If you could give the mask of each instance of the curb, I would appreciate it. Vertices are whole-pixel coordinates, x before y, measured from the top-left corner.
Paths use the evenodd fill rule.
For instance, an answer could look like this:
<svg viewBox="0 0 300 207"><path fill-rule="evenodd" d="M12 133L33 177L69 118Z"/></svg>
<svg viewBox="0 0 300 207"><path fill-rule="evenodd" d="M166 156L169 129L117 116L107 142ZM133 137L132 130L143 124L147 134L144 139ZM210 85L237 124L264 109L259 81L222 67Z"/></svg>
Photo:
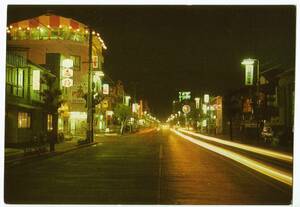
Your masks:
<svg viewBox="0 0 300 207"><path fill-rule="evenodd" d="M39 154L35 155L26 156L10 160L5 161L5 164L13 164L11 163L17 162L29 160L36 158L42 158L54 156L63 154L68 152L75 151L75 150L87 147L98 144L98 142L92 142L94 143L90 143L81 145L74 145L76 146L69 149L63 151L57 152L48 152L38 155Z"/></svg>

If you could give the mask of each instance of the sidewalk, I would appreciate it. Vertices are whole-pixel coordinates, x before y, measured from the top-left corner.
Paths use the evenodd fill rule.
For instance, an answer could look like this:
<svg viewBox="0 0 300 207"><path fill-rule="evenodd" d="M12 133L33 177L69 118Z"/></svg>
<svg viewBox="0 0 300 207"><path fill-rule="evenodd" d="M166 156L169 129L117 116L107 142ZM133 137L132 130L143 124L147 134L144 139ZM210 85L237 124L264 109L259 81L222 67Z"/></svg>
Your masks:
<svg viewBox="0 0 300 207"><path fill-rule="evenodd" d="M10 163L12 162L25 160L37 157L48 156L60 154L74 150L84 147L91 146L89 145L97 144L97 142L86 144L78 145L77 143L77 139L74 139L74 140L62 142L55 145L55 150L54 152L50 152L49 149L49 144L47 147L47 151L43 153L40 154L36 153L30 154L25 155L23 149L7 148L5 148L5 163Z"/></svg>
<svg viewBox="0 0 300 207"><path fill-rule="evenodd" d="M130 136L136 134L142 134L147 133L154 130L154 128L147 128L139 131L139 132L121 135L116 133L98 133L94 135L94 141L93 143L77 145L79 144L77 143L80 138L79 137L71 140L62 142L55 145L55 151L53 152L49 152L49 144L47 147L47 151L43 153L39 154L38 153L30 154L25 155L23 149L9 148L5 148L5 163L10 163L34 158L39 157L48 156L52 156L75 150L81 148L96 144L104 137L125 137Z"/></svg>

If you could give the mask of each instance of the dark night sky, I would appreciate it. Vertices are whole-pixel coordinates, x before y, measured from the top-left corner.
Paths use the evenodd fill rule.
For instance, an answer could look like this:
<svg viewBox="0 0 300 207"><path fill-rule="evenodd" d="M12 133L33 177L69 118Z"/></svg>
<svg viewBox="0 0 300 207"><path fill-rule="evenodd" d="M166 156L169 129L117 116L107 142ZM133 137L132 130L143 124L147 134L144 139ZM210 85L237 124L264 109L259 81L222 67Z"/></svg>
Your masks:
<svg viewBox="0 0 300 207"><path fill-rule="evenodd" d="M127 91L132 91L133 85L137 84L137 97L147 99L154 114L165 119L171 111L171 103L177 96L179 90L191 90L193 95L207 92L217 95L221 95L231 90L242 86L244 71L240 63L243 58L252 57L260 60L262 71L274 65L279 64L290 66L294 66L295 36L295 16L296 8L292 6L99 6L47 6L8 6L8 23L44 14L47 10L51 10L55 14L75 19L94 28L100 33L108 48L104 55L105 59L104 70L113 80L122 80Z"/></svg>

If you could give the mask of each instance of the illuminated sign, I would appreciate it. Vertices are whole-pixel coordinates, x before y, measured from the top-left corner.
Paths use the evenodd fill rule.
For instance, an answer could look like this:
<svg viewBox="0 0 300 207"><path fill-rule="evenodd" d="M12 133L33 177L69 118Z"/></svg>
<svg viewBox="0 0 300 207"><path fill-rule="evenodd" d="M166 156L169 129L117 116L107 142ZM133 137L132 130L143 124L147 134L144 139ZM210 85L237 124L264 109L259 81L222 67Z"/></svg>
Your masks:
<svg viewBox="0 0 300 207"><path fill-rule="evenodd" d="M64 59L62 62L62 66L66 68L70 68L73 67L73 60L71 59Z"/></svg>
<svg viewBox="0 0 300 207"><path fill-rule="evenodd" d="M106 116L113 116L114 112L112 111L107 110L106 112Z"/></svg>
<svg viewBox="0 0 300 207"><path fill-rule="evenodd" d="M209 96L210 95L206 94L204 96L204 103L209 103Z"/></svg>
<svg viewBox="0 0 300 207"><path fill-rule="evenodd" d="M98 63L99 61L99 57L97 56L92 56L92 59L93 69L98 69L99 67Z"/></svg>
<svg viewBox="0 0 300 207"><path fill-rule="evenodd" d="M179 101L186 100L190 99L191 97L191 92L179 92Z"/></svg>
<svg viewBox="0 0 300 207"><path fill-rule="evenodd" d="M251 65L247 64L245 67L245 85L253 85L253 65Z"/></svg>
<svg viewBox="0 0 300 207"><path fill-rule="evenodd" d="M109 84L103 84L102 89L103 87L103 94L108 95L109 93Z"/></svg>
<svg viewBox="0 0 300 207"><path fill-rule="evenodd" d="M62 80L62 85L65 87L69 87L73 86L73 80L69 78L66 78Z"/></svg>
<svg viewBox="0 0 300 207"><path fill-rule="evenodd" d="M189 105L185 105L182 107L182 111L186 114L189 113L191 109ZM177 114L176 113L176 115L177 115Z"/></svg>
<svg viewBox="0 0 300 207"><path fill-rule="evenodd" d="M131 98L130 96L125 96L125 103L128 107L129 106L129 102Z"/></svg>
<svg viewBox="0 0 300 207"><path fill-rule="evenodd" d="M73 66L73 60L71 59L64 59L62 62L63 69L62 72L62 78L63 76L62 82L62 86L66 87L70 87L73 86L73 79L70 78L73 77L73 70L71 69Z"/></svg>
<svg viewBox="0 0 300 207"><path fill-rule="evenodd" d="M133 113L137 113L139 109L139 104L135 103L133 103L132 106L132 111Z"/></svg>
<svg viewBox="0 0 300 207"><path fill-rule="evenodd" d="M40 90L40 70L33 70L33 90Z"/></svg>
<svg viewBox="0 0 300 207"><path fill-rule="evenodd" d="M63 77L69 78L73 76L73 70L69 68L64 68L62 72Z"/></svg>
<svg viewBox="0 0 300 207"><path fill-rule="evenodd" d="M104 100L102 103L102 107L104 108L108 108L109 105L107 100Z"/></svg>

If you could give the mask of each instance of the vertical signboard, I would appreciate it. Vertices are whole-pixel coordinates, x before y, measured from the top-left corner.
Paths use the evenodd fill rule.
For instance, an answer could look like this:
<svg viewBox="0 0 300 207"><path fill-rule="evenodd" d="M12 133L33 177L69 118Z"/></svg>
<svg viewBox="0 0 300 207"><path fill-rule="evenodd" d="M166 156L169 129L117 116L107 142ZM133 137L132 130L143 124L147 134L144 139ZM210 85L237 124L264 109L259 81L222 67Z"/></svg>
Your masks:
<svg viewBox="0 0 300 207"><path fill-rule="evenodd" d="M99 57L97 56L92 56L92 59L93 69L98 69L99 67Z"/></svg>
<svg viewBox="0 0 300 207"><path fill-rule="evenodd" d="M209 103L209 96L210 95L206 94L204 96L204 103Z"/></svg>
<svg viewBox="0 0 300 207"><path fill-rule="evenodd" d="M245 67L245 85L253 85L253 65L249 64L248 63Z"/></svg>
<svg viewBox="0 0 300 207"><path fill-rule="evenodd" d="M33 70L33 90L40 90L40 70Z"/></svg>
<svg viewBox="0 0 300 207"><path fill-rule="evenodd" d="M109 84L103 84L103 94L108 95L109 93Z"/></svg>
<svg viewBox="0 0 300 207"><path fill-rule="evenodd" d="M62 82L62 86L66 87L70 87L73 86L73 78L72 80L73 74L73 68L72 70L73 64L73 60L71 59L64 59L62 62L63 69L62 72L62 78L63 76Z"/></svg>
<svg viewBox="0 0 300 207"><path fill-rule="evenodd" d="M139 104L137 103L133 103L132 106L132 112L134 113L138 113L139 108Z"/></svg>

